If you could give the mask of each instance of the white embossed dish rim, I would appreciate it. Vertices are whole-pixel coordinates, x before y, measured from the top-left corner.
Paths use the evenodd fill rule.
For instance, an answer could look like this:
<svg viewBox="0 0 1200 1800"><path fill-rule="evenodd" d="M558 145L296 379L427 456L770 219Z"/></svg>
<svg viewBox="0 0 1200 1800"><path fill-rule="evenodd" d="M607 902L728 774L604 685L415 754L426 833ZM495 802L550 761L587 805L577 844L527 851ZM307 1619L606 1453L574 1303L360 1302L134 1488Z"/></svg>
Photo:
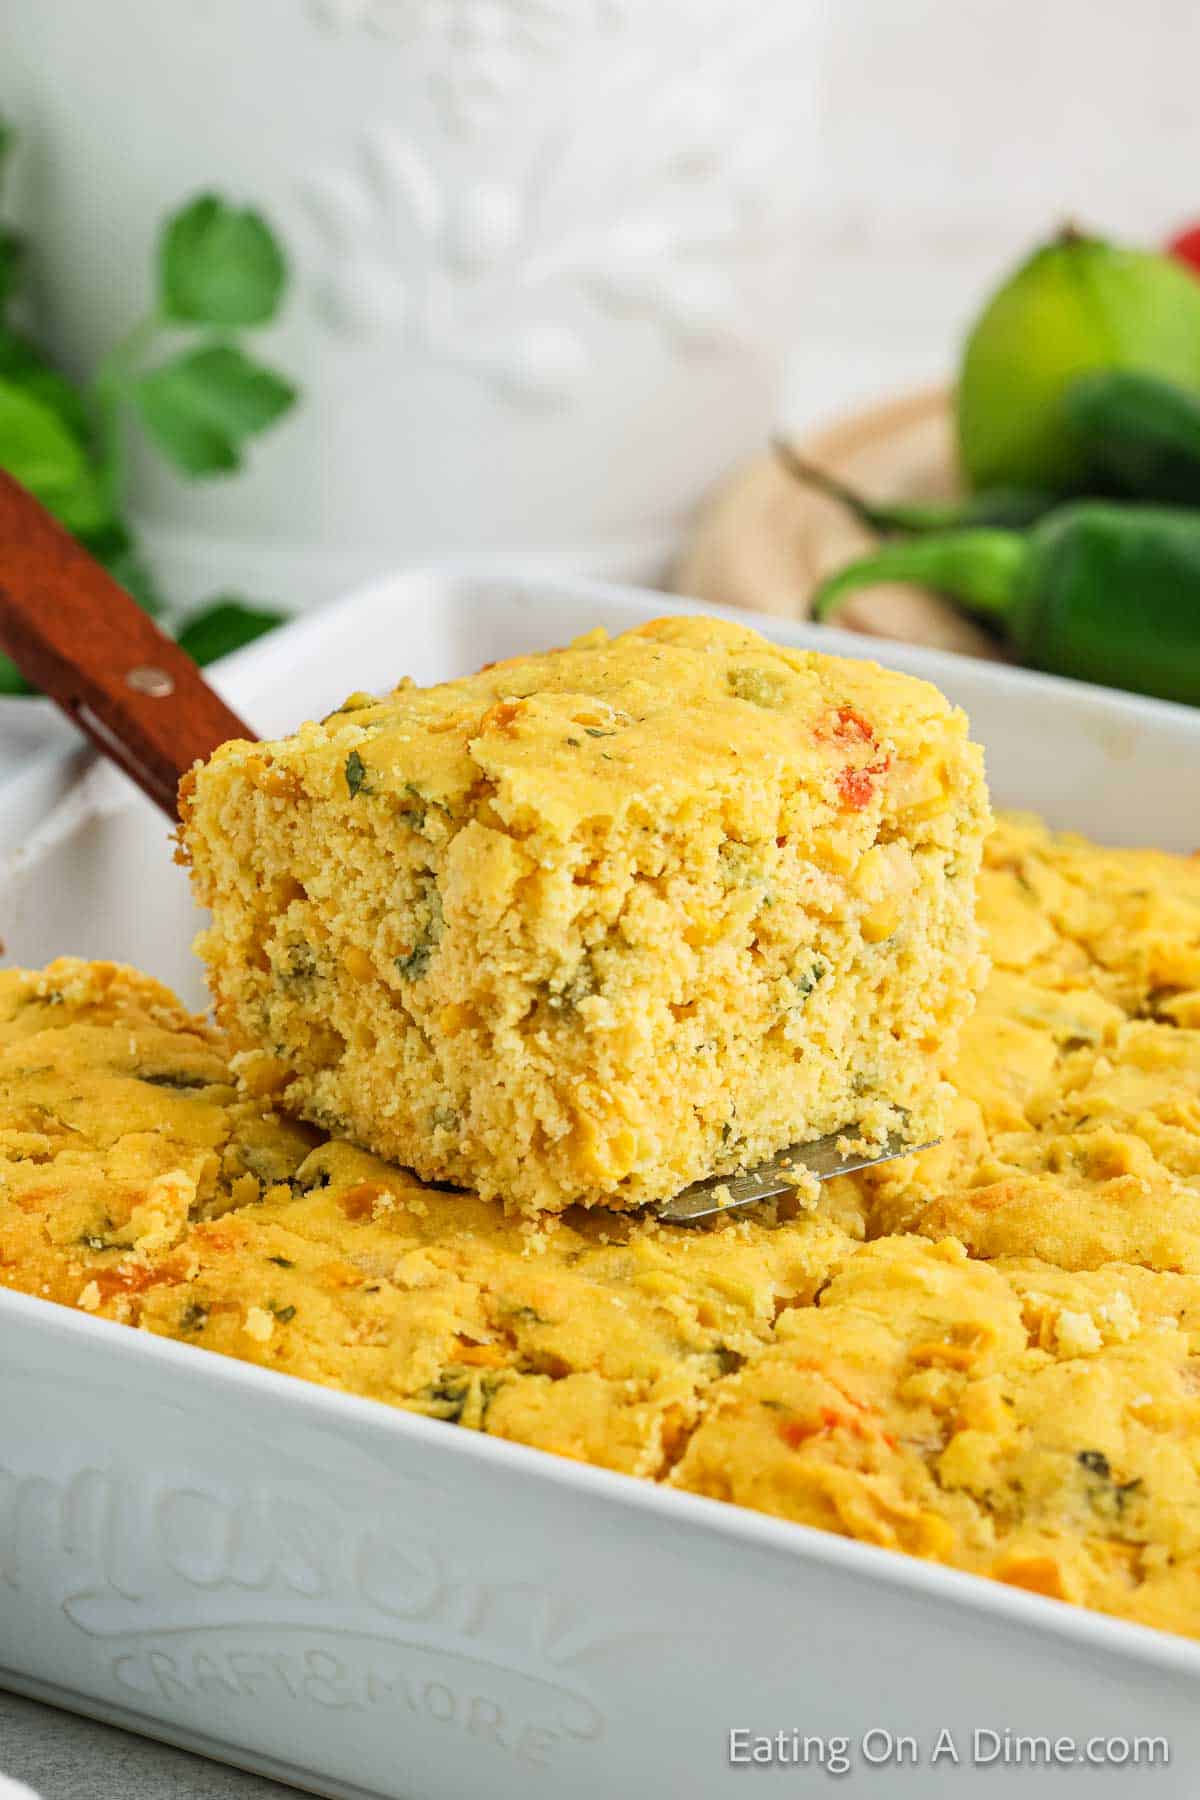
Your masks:
<svg viewBox="0 0 1200 1800"><path fill-rule="evenodd" d="M0 1446L0 1681L332 1794L369 1795L558 1792L607 1795L618 1779L687 1781L696 1795L721 1794L732 1780L715 1727L849 1726L878 1693L894 1729L934 1731L940 1714L985 1724L1001 1710L1016 1729L1158 1725L1200 1758L1196 1645L852 1542L478 1436L90 1319L33 1298L0 1293L0 1349L8 1417ZM1001 803L1031 806L1104 837L1190 848L1188 797L1200 758L1200 716L1185 709L770 619L753 621L780 640L869 655L933 678L969 708ZM229 661L221 686L260 729L274 730L402 669L426 681L604 624L615 629L688 603L591 582L517 576L466 566L420 570L385 581ZM64 950L134 959L198 1000L189 900L154 811L110 771L95 766L0 869L0 915L10 957L35 963ZM445 1560L453 1593L542 1593L545 1606L615 1617L621 1649L571 1657L575 1697L562 1724L561 1678L533 1673L529 1654L416 1607L327 1591L315 1572L280 1611L285 1561L259 1580L248 1545L267 1514L296 1571L322 1566L314 1543L387 1539L390 1570ZM540 1725L555 1787L531 1758L466 1726L472 1669L496 1691L559 1695L558 1726ZM296 1634L345 1674L355 1728L330 1734L328 1705L280 1684ZM442 1669L419 1690L462 1714L423 1713L395 1658ZM931 1769L890 1769L888 1795L942 1791ZM1023 1794L1070 1792L1073 1770L1023 1771ZM89 1518L107 1492L127 1497L110 1508L102 1552ZM1155 1794L1191 1793L1183 1771L1156 1769ZM881 1792L868 1767L843 1780L846 1792ZM0 852L13 847L11 808L0 795ZM857 1703L830 1645L856 1660ZM605 1720L601 1739L577 1729L581 1708ZM369 1698L406 1693L402 1720ZM979 1771L959 1768L946 1792L961 1793ZM722 1717L697 1700L718 1684ZM209 1617L224 1580L233 1600Z"/></svg>

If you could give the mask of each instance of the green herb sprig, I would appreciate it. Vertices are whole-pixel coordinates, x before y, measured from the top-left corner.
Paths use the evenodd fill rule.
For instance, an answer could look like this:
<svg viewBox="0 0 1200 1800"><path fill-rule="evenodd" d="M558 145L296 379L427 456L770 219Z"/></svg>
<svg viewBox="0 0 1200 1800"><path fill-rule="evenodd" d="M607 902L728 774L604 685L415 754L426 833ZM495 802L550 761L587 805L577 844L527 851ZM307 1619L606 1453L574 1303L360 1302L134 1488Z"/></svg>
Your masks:
<svg viewBox="0 0 1200 1800"><path fill-rule="evenodd" d="M148 311L82 381L70 378L11 318L22 291L27 246L20 234L0 222L0 466L16 478L96 556L149 614L164 612L165 602L137 543L127 515L127 456L131 429L139 430L169 464L190 480L229 476L241 468L249 442L284 417L297 401L297 389L284 375L248 355L240 336L276 318L289 280L285 253L262 215L210 193L193 198L165 221L157 242L154 299ZM208 663L274 628L286 615L224 593L183 621L177 637L199 663ZM9 659L0 657L0 694L32 691ZM0 119L0 180L14 143L14 132Z"/></svg>

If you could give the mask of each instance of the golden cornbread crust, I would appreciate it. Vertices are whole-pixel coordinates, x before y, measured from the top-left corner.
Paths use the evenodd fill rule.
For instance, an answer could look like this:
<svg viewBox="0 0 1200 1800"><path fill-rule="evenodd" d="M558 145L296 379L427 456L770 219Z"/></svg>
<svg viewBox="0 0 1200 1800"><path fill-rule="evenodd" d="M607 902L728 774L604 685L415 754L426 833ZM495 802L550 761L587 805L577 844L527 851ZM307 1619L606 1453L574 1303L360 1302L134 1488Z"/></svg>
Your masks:
<svg viewBox="0 0 1200 1800"><path fill-rule="evenodd" d="M151 1282L184 1276L196 1266L184 1245L192 1222L258 1198L268 1184L287 1178L307 1154L316 1136L310 1129L264 1114L261 1104L238 1097L222 1039L160 984L126 966L61 957L41 971L0 970L0 1284L129 1321L134 1298Z"/></svg>
<svg viewBox="0 0 1200 1800"><path fill-rule="evenodd" d="M609 639L600 631L565 650L525 657L428 690L405 683L381 701L355 695L340 712L277 743L229 743L186 781L182 841L212 925L200 938L220 1021L241 1053L244 1078L291 1110L433 1180L452 1182L530 1213L581 1204L625 1209L668 1197L703 1175L739 1170L792 1143L851 1125L934 1137L940 1124L936 1058L958 1029L982 976L971 903L987 812L981 757L961 715L928 684L866 664L782 648L735 624L676 616Z"/></svg>
<svg viewBox="0 0 1200 1800"><path fill-rule="evenodd" d="M976 1256L1039 1256L1072 1271L1119 1261L1200 1273L1200 855L1181 857L1155 851L1103 850L1074 835L1052 835L1037 820L1006 816L988 839L977 907L993 971L947 1072L956 1096L942 1146L862 1177L873 1235L900 1229L957 1237Z"/></svg>
<svg viewBox="0 0 1200 1800"><path fill-rule="evenodd" d="M533 1225L470 1195L440 1193L356 1148L281 1121L232 1087L219 1040L155 984L125 969L71 962L0 976L0 1283L338 1389L942 1563L1163 1629L1200 1636L1200 859L1097 847L1006 817L989 838L977 895L993 972L950 1068L953 1138L922 1157L822 1187L817 1203L691 1232L582 1207Z"/></svg>
<svg viewBox="0 0 1200 1800"><path fill-rule="evenodd" d="M960 1242L891 1237L868 1245L844 1266L815 1306L783 1315L772 1347L720 1388L670 1480L678 1485L1150 1624L1200 1635L1200 1283L1119 1265L1070 1276L1038 1260L972 1262Z"/></svg>
<svg viewBox="0 0 1200 1800"><path fill-rule="evenodd" d="M62 959L40 973L0 972L0 1283L311 1380L639 1475L661 1475L698 1419L703 1392L768 1340L780 1310L809 1302L862 1230L853 1197L778 1229L743 1219L697 1234L583 1209L534 1231L469 1195L441 1193L350 1145L325 1141L237 1096L215 1038L159 985L129 969Z"/></svg>

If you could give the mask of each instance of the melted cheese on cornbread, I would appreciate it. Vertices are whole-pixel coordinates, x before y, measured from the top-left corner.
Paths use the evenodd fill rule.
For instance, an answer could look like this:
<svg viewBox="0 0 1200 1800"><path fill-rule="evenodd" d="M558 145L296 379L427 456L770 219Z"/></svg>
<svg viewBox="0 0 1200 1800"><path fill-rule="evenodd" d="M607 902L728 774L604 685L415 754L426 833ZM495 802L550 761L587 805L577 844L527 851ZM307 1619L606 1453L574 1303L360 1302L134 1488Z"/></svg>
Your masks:
<svg viewBox="0 0 1200 1800"><path fill-rule="evenodd" d="M732 1219L714 1232L682 1235L651 1223L584 1213L554 1220L535 1236L519 1230L495 1204L431 1190L355 1148L334 1143L315 1151L298 1169L290 1190L195 1229L189 1242L199 1261L193 1278L148 1292L139 1315L143 1327L330 1385L602 1465L652 1477L664 1472L698 1415L706 1389L768 1341L780 1309L807 1303L854 1242L831 1216L813 1216L783 1230Z"/></svg>

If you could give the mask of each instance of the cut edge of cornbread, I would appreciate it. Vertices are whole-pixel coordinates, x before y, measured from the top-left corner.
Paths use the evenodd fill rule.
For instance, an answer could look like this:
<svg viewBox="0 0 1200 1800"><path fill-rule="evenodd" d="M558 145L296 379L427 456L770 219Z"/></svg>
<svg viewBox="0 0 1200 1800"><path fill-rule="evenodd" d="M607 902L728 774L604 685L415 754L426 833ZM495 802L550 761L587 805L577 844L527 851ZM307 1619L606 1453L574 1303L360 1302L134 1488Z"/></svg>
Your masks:
<svg viewBox="0 0 1200 1800"><path fill-rule="evenodd" d="M944 1096L937 1069L982 980L972 896L988 814L980 754L961 715L931 685L866 664L777 647L744 626L675 616L608 640L603 633L424 691L405 682L383 701L355 695L338 713L271 744L230 743L184 780L182 845L212 922L199 938L218 1012L251 1089L431 1180L453 1183L530 1213L578 1204L625 1209L664 1199L705 1175L734 1173L792 1144L851 1127L874 1141L894 1131L916 1142L939 1134Z"/></svg>

